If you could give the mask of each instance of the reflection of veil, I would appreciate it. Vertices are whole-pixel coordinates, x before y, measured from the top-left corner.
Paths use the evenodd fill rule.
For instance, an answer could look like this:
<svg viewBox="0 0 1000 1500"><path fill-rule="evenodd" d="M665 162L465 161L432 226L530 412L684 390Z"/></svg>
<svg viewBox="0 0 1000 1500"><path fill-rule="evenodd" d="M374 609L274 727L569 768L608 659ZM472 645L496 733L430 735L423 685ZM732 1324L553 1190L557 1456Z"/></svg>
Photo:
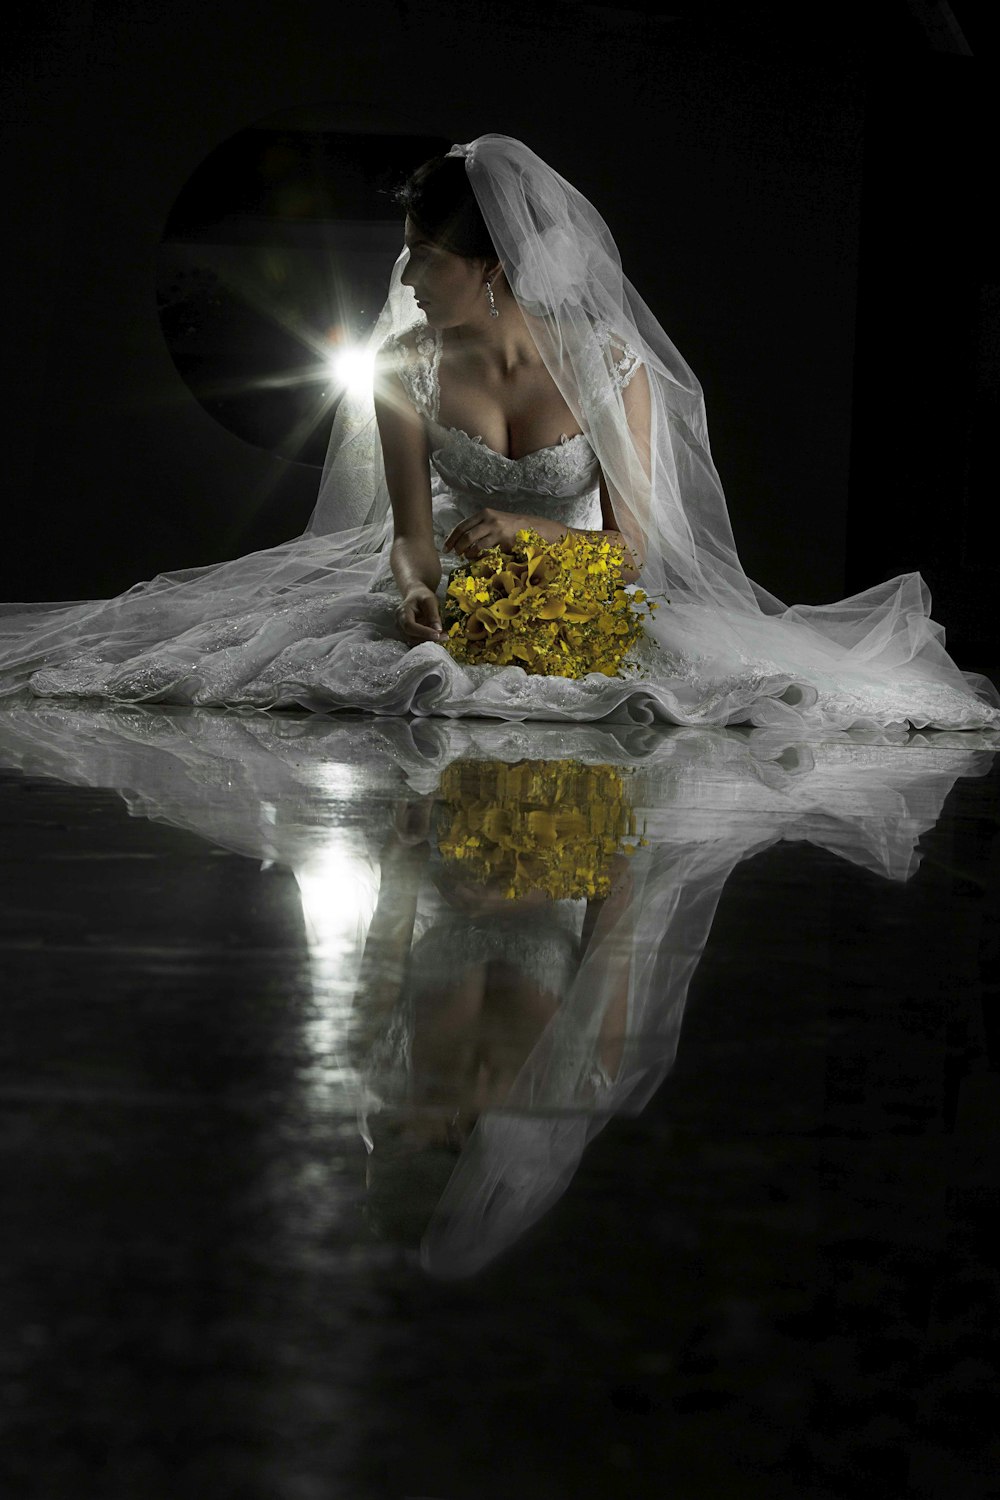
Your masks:
<svg viewBox="0 0 1000 1500"><path fill-rule="evenodd" d="M958 775L986 774L992 755L955 751L955 736L895 745L864 742L863 736L796 746L759 733L677 730L663 747L670 757L636 771L640 816L650 844L631 861L635 890L625 916L598 929L563 1005L521 1069L502 1110L481 1115L431 1221L422 1246L422 1263L433 1275L466 1276L488 1263L539 1219L568 1187L586 1145L614 1113L639 1114L657 1089L675 1057L689 984L703 952L725 882L738 862L779 841L806 840L888 879L907 880L919 866L918 838L934 824ZM624 1056L615 1078L598 1090L592 1081L595 1046L610 991L627 965L628 1003ZM496 752L503 735L486 730L473 753ZM441 726L451 754L459 751L462 728Z"/></svg>
<svg viewBox="0 0 1000 1500"><path fill-rule="evenodd" d="M587 1143L613 1113L639 1113L660 1084L676 1053L686 996L727 877L741 860L781 840L806 840L887 878L906 881L919 865L918 838L934 824L957 777L985 774L992 758L975 735L841 736L796 745L772 731L563 727L436 721L345 721L230 715L201 710L125 710L66 707L41 701L0 715L0 763L77 784L117 788L135 815L170 822L248 856L279 861L302 872L343 820L343 809L331 816L330 799L347 801L354 824L364 819L372 846L383 836L399 793L432 793L444 768L458 760L561 759L628 767L634 805L649 843L631 859L632 896L623 909L599 914L592 939L558 1009L525 1060L502 1107L479 1116L423 1238L422 1259L429 1272L447 1277L472 1273L516 1240L566 1189ZM601 1079L593 1064L609 994L625 975L628 1000L624 1052L615 1076ZM344 1094L347 1107L379 1108L379 1077L362 1068ZM278 822L266 815L268 806L288 813Z"/></svg>

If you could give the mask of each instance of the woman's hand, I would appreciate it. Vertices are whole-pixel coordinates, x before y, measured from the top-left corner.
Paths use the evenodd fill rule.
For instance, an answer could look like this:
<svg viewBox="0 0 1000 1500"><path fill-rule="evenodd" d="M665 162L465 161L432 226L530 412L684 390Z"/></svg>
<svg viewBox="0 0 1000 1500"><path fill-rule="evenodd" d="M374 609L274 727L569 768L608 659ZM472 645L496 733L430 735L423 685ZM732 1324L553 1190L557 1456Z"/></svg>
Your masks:
<svg viewBox="0 0 1000 1500"><path fill-rule="evenodd" d="M397 621L402 634L412 643L443 640L445 634L441 621L439 601L435 592L427 586L418 584L411 587L404 596L401 604L397 609Z"/></svg>
<svg viewBox="0 0 1000 1500"><path fill-rule="evenodd" d="M473 559L488 548L499 547L506 552L512 549L518 531L524 529L540 530L543 523L540 518L488 508L478 512L455 527L443 544L444 552L452 551L465 558Z"/></svg>

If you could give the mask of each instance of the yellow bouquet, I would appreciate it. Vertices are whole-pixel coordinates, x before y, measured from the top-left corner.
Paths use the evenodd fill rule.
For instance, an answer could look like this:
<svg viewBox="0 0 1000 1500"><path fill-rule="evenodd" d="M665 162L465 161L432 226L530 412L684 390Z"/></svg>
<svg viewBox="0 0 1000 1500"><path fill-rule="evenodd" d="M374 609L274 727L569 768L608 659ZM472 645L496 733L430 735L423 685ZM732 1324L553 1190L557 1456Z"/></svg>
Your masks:
<svg viewBox="0 0 1000 1500"><path fill-rule="evenodd" d="M612 861L616 854L630 855L647 841L639 835L623 772L606 765L589 766L571 760L525 761L512 765L495 761L454 763L443 775L439 792L443 805L438 847L446 862L459 864L463 875L476 883L495 886L503 899L516 900L531 891L543 891L550 899L603 898L610 893Z"/></svg>
<svg viewBox="0 0 1000 1500"><path fill-rule="evenodd" d="M519 665L528 673L579 678L593 672L618 676L629 651L642 636L642 612L658 608L640 589L629 593L623 582L624 549L597 535L568 532L563 539L548 544L534 531L520 530L512 553L493 547L453 572L444 601L445 647L461 664Z"/></svg>

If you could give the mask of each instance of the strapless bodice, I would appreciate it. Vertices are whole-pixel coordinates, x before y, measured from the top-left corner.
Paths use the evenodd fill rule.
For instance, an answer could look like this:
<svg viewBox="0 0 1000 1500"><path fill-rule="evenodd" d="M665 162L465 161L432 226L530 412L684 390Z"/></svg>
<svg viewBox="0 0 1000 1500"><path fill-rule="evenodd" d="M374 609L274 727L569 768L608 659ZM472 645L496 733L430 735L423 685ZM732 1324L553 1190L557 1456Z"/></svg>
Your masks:
<svg viewBox="0 0 1000 1500"><path fill-rule="evenodd" d="M425 416L431 452L433 521L436 542L440 545L455 524L487 506L544 517L574 528L601 528L598 462L585 436L580 434L512 460L460 429L448 428Z"/></svg>
<svg viewBox="0 0 1000 1500"><path fill-rule="evenodd" d="M452 909L436 891L430 891L418 905L410 973L417 988L440 988L454 983L457 976L469 966L496 961L508 964L543 990L563 999L579 959L579 947L586 908L586 900L550 901L532 910L493 911L477 917Z"/></svg>
<svg viewBox="0 0 1000 1500"><path fill-rule="evenodd" d="M481 436L473 436L459 428L445 427L431 417L424 417L430 443L431 464L444 483L457 492L472 494L480 501L488 501L493 497L524 497L539 502L577 500L597 489L599 475L597 459L585 435L563 436L559 442L516 458L507 457L488 446Z"/></svg>
<svg viewBox="0 0 1000 1500"><path fill-rule="evenodd" d="M550 519L568 527L599 530L603 525L599 488L600 472L598 460L585 434L564 435L561 441L513 459L489 447L482 437L438 421L439 399L438 369L441 353L441 337L434 329L420 330L412 358L400 361L399 374L411 401L423 420L427 434L431 468L432 518L434 541L440 552L453 527L486 507ZM393 588L387 556L371 586L379 593ZM446 575L463 560L454 554L442 554L442 564Z"/></svg>

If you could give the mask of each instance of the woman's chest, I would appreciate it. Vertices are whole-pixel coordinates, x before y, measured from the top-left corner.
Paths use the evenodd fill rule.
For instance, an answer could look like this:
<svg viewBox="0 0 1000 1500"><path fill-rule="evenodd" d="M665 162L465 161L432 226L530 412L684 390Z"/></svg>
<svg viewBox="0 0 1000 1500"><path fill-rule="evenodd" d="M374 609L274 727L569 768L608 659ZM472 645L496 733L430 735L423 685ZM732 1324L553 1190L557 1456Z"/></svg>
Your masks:
<svg viewBox="0 0 1000 1500"><path fill-rule="evenodd" d="M479 437L492 451L515 460L556 445L579 434L580 426L543 364L526 365L504 376L445 351L442 356L438 374L438 421L446 428L456 428Z"/></svg>

